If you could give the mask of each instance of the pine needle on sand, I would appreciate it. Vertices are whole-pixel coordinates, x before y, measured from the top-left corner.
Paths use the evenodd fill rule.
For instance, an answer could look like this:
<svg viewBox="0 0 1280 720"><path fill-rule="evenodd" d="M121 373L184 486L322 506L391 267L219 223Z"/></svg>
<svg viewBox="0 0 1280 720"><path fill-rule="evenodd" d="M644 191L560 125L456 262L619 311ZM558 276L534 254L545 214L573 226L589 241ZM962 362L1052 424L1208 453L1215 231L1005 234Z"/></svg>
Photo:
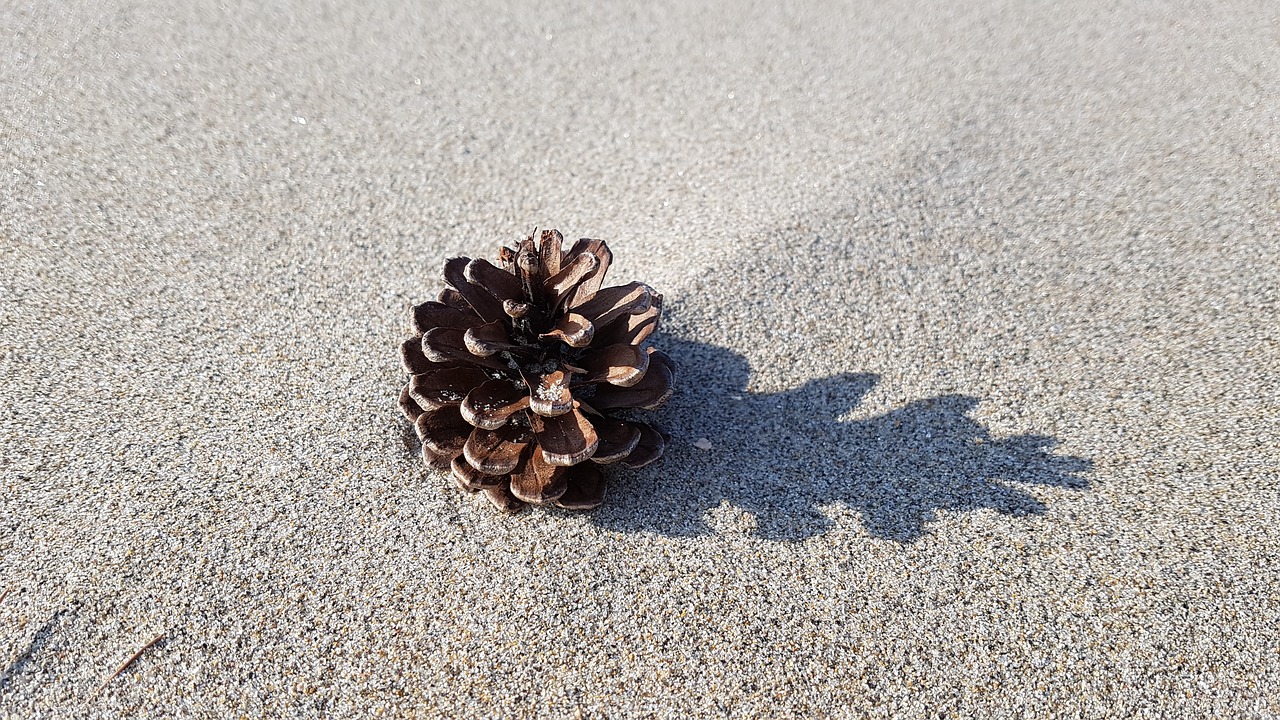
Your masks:
<svg viewBox="0 0 1280 720"><path fill-rule="evenodd" d="M160 641L165 638L165 633L161 632L145 644L122 663L107 677L103 681L95 691L95 694L102 691L107 685L117 677L134 662L148 649Z"/></svg>

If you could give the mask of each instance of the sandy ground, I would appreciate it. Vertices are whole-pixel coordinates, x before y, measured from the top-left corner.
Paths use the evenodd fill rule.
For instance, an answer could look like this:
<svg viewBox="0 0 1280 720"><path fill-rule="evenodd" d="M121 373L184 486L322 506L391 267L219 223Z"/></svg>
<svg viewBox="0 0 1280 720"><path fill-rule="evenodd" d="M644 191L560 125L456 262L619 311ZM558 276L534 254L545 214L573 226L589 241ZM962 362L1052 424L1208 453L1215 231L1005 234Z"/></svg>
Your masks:
<svg viewBox="0 0 1280 720"><path fill-rule="evenodd" d="M268 3L0 2L0 716L661 717L1156 716L1273 718L1280 714L1280 319L1280 8L1273 2L979 2L645 3ZM675 438L663 465L614 475L607 506L587 515L551 511L502 518L421 466L416 439L395 408L406 307L435 295L446 256L487 255L538 226L608 240L617 256L613 281L644 280L666 294L670 317L658 342L680 363L679 395L658 416ZM111 671L159 635L118 677Z"/></svg>

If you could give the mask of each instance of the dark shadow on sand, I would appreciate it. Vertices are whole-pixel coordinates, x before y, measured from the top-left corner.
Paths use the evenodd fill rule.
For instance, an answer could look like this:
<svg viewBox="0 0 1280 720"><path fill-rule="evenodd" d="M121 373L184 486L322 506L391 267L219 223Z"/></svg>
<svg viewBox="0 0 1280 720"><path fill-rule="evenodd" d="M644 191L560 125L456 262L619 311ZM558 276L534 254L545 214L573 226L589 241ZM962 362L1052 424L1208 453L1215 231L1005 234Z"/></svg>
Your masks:
<svg viewBox="0 0 1280 720"><path fill-rule="evenodd" d="M820 508L839 503L857 512L869 534L907 544L922 537L940 510L964 512L987 508L1013 517L1045 513L1045 506L1018 486L1029 485L1086 489L1089 460L1052 454L1055 438L1030 434L994 440L985 427L969 416L980 400L966 395L943 395L915 401L885 414L854 421L837 420L857 406L879 379L873 374L846 373L814 381L781 393L747 393L749 366L742 356L727 349L664 335L658 343L679 363L676 395L658 417L675 438L660 465L615 475L606 504L591 515L605 529L682 536L710 534L704 514L726 502L755 516L756 532L766 539L794 541L821 535L833 524ZM699 437L709 440L713 448L704 451L690 444Z"/></svg>

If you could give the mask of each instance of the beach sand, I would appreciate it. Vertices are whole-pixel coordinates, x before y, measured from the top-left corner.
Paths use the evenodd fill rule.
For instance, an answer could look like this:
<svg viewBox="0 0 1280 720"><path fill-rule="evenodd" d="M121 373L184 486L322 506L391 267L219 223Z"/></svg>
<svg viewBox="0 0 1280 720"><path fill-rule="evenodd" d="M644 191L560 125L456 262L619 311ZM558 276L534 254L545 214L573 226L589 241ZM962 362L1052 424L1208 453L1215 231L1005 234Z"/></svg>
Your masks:
<svg viewBox="0 0 1280 720"><path fill-rule="evenodd" d="M1280 712L1280 318L1280 9L1272 2L995 2L625 3L112 2L5 3L0 17L0 717L916 717L1276 717ZM446 257L492 255L537 227L606 240L617 256L610 281L644 280L666 296L667 316L657 343L679 363L678 395L655 416L674 436L662 464L613 474L605 507L588 514L536 510L505 518L422 465L417 439L396 407L407 308L435 296Z"/></svg>

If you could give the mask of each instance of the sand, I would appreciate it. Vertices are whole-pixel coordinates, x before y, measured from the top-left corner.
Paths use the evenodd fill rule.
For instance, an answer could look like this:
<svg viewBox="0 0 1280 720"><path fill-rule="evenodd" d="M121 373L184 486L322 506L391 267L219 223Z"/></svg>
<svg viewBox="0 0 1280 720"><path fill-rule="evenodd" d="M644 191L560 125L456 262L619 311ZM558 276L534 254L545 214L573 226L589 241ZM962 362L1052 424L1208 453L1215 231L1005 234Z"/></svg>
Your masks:
<svg viewBox="0 0 1280 720"><path fill-rule="evenodd" d="M3 3L0 23L0 717L914 717L1276 717L1280 712L1280 318L1280 11L1273 2L942 2L682 3L175 2ZM416 439L395 406L407 307L434 296L445 257L489 255L538 226L607 240L617 256L612 281L644 280L666 295L669 316L658 342L680 365L679 393L657 416L674 437L662 464L613 475L606 506L591 514L539 511L503 518L421 465Z"/></svg>

